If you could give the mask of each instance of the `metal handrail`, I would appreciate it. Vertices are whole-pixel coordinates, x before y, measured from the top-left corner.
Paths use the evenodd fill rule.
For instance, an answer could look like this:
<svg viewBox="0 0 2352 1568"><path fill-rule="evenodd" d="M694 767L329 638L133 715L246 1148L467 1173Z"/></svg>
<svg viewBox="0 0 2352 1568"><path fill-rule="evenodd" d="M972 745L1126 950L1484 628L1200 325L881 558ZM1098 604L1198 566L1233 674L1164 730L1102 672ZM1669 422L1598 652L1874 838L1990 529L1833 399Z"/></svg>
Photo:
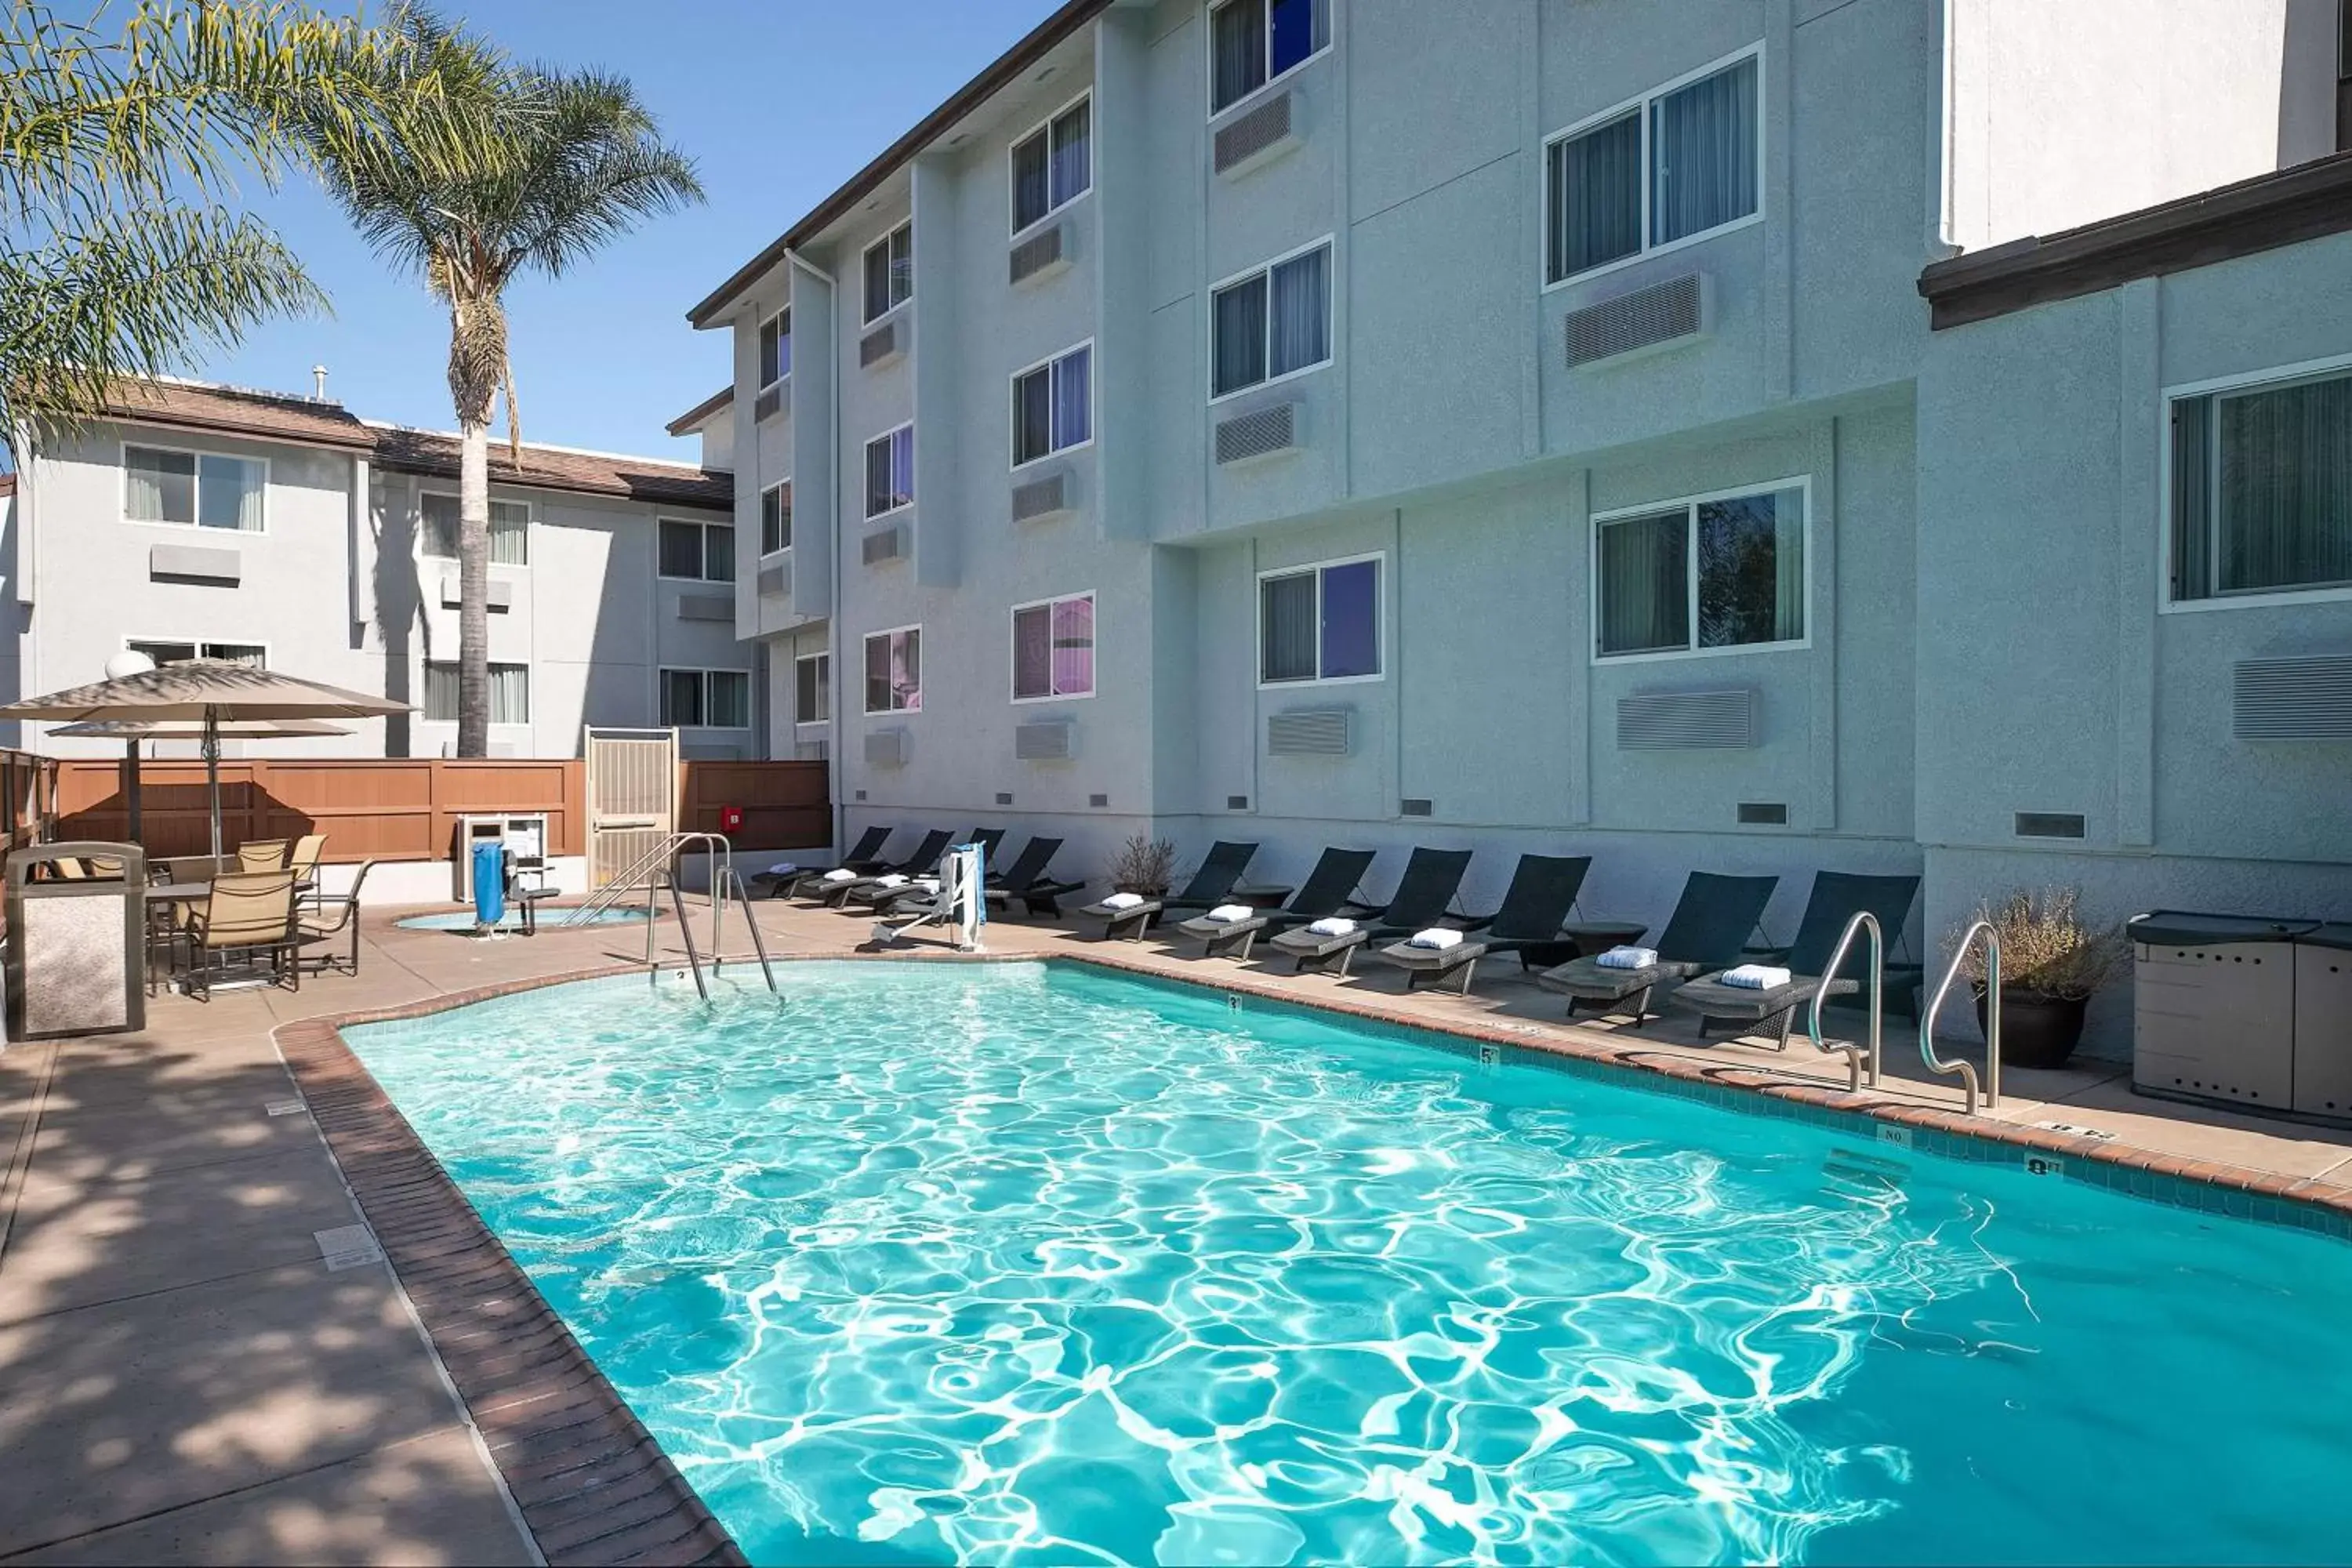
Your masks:
<svg viewBox="0 0 2352 1568"><path fill-rule="evenodd" d="M1865 1058L1868 1084L1874 1089L1881 1084L1883 1054L1882 1040L1883 996L1885 979L1883 931L1875 916L1868 910L1858 911L1848 922L1813 991L1809 1010L1808 1031L1816 1050L1845 1054L1850 1071L1849 1092L1858 1092L1864 1084ZM1870 978L1868 1050L1850 1043L1831 1044L1824 1041L1822 1026L1822 1006L1858 931L1867 930Z"/></svg>
<svg viewBox="0 0 2352 1568"><path fill-rule="evenodd" d="M564 926L585 923L598 912L616 905L624 895L633 890L638 875L646 876L649 920L666 870L658 868L663 861L675 861L689 844L701 844L712 859L713 945L715 952L720 937L719 920L723 910L723 900L719 890L722 876L734 876L731 841L722 833L693 830L669 832L621 875L569 912Z"/></svg>
<svg viewBox="0 0 2352 1568"><path fill-rule="evenodd" d="M772 993L777 992L778 988L761 932L751 907L747 885L740 873L730 868L726 874L741 910L751 937L753 946L765 981Z"/></svg>
<svg viewBox="0 0 2352 1568"><path fill-rule="evenodd" d="M570 918L565 923L578 923L594 913L616 905L622 896L641 885L651 887L650 875L657 864L669 854L677 834L667 834L625 870L570 911ZM635 879L642 875L649 877L646 883L641 884Z"/></svg>
<svg viewBox="0 0 2352 1568"><path fill-rule="evenodd" d="M1972 1063L1960 1059L1946 1062L1937 1058L1933 1042L1933 1025L1974 942L1981 934L1986 949L1986 1009L1985 1028L1988 1059L1982 1091L1982 1106L1989 1110L1999 1104L2000 1061L2000 960L1999 934L1990 923L1979 919L1968 928L1931 1001L1920 1016L1919 1038L1922 1059L1934 1074L1962 1077L1965 1093L1964 1114L1974 1116L1979 1107L1979 1080Z"/></svg>
<svg viewBox="0 0 2352 1568"><path fill-rule="evenodd" d="M669 884L672 901L679 921L681 935L698 996L706 1002L709 998L709 991L686 915L681 892L674 879Z"/></svg>

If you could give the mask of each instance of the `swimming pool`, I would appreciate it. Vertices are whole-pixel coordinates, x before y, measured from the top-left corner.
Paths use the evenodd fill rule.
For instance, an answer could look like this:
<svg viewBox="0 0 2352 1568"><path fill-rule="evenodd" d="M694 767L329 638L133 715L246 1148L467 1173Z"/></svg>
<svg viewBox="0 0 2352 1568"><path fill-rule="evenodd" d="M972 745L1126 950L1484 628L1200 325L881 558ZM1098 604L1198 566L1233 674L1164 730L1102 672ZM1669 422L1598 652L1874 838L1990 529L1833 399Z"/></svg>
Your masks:
<svg viewBox="0 0 2352 1568"><path fill-rule="evenodd" d="M790 965L783 998L722 982L708 1008L679 984L602 980L345 1032L352 1047L752 1559L763 1563L1801 1562L2288 1562L2339 1559L2352 1543L2336 1482L2352 1424L2340 1387L2352 1248L2318 1235L2159 1205L2004 1166L1965 1163L1580 1071L1481 1064L1407 1032L1070 965L829 963Z"/></svg>
<svg viewBox="0 0 2352 1568"><path fill-rule="evenodd" d="M584 920L572 919L581 906L541 906L538 923L541 930L561 929L573 925L591 926L644 923L649 913L643 904L616 904L596 910ZM467 909L455 911L402 918L394 922L402 929L471 933L477 927L474 910ZM520 929L520 907L509 905L498 928L510 932Z"/></svg>

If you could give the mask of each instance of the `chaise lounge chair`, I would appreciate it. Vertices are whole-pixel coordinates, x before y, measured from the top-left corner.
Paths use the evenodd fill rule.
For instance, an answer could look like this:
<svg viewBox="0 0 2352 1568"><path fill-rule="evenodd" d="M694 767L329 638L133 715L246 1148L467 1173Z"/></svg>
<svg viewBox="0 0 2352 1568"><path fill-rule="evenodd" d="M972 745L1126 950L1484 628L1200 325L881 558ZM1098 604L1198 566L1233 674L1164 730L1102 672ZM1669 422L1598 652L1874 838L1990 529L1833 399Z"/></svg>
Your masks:
<svg viewBox="0 0 2352 1568"><path fill-rule="evenodd" d="M1083 883L1054 880L1047 873L1052 858L1065 842L1058 837L1033 837L1003 870L989 872L983 897L992 910L1001 908L1009 913L1012 903L1017 899L1031 917L1055 918L1060 914L1058 898L1079 889Z"/></svg>
<svg viewBox="0 0 2352 1568"><path fill-rule="evenodd" d="M1885 950L1892 952L1899 942L1921 879L1906 875L1867 875L1826 871L1817 873L1794 942L1786 949L1749 950L1746 957L1765 960L1791 972L1788 983L1763 988L1728 984L1719 971L1689 982L1669 994L1668 1002L1697 1012L1702 1039L1711 1022L1735 1024L1741 1032L1755 1032L1778 1018L1780 1047L1785 1049L1797 1011L1823 989L1821 976L1848 923L1860 912L1868 911L1879 921ZM1862 983L1843 975L1828 983L1826 996L1861 994ZM1852 974L1864 974L1863 952L1853 952Z"/></svg>
<svg viewBox="0 0 2352 1568"><path fill-rule="evenodd" d="M1307 879L1283 908L1223 921L1202 915L1184 921L1177 928L1184 934L1205 942L1204 957L1228 952L1239 961L1247 961L1257 935L1275 927L1297 925L1336 915L1352 906L1363 875L1376 858L1376 851L1326 847Z"/></svg>
<svg viewBox="0 0 2352 1568"><path fill-rule="evenodd" d="M828 868L812 866L804 868L790 861L776 863L747 879L750 889L767 889L768 899L794 897L807 884L822 877ZM868 826L849 854L841 860L839 867L864 874L883 863L878 858L891 831L887 826Z"/></svg>
<svg viewBox="0 0 2352 1568"><path fill-rule="evenodd" d="M913 876L929 872L953 841L953 835L946 830L929 830L912 853L901 861L890 862L866 875L845 879L827 875L803 885L803 893L825 906L838 910L845 909L852 891L877 885L903 888Z"/></svg>
<svg viewBox="0 0 2352 1568"><path fill-rule="evenodd" d="M992 862L1006 833L1003 828L972 829L964 836L955 837L932 865L913 877L909 884L892 888L870 886L851 891L844 908L869 907L879 913L900 912L900 904L930 903L937 894L940 865L954 847L975 843L982 848L982 867Z"/></svg>
<svg viewBox="0 0 2352 1568"><path fill-rule="evenodd" d="M1591 866L1591 857L1521 856L1500 907L1491 915L1465 921L1465 930L1484 934L1445 949L1414 946L1409 939L1381 949L1376 956L1406 971L1408 992L1419 985L1453 983L1459 993L1467 995L1477 959L1489 953L1518 952L1525 967L1525 951L1537 944L1557 944Z"/></svg>
<svg viewBox="0 0 2352 1568"><path fill-rule="evenodd" d="M1349 905L1350 913L1333 919L1330 925L1349 924L1351 930L1318 929L1319 920L1272 937L1268 946L1292 958L1296 973L1316 972L1335 964L1338 976L1347 976L1355 951L1376 936L1408 935L1444 921L1472 858L1470 850L1444 850L1415 847L1391 899L1384 905Z"/></svg>
<svg viewBox="0 0 2352 1568"><path fill-rule="evenodd" d="M1776 876L1738 877L1694 871L1688 879L1675 910L1655 946L1656 962L1639 967L1617 967L1604 962L1608 954L1582 957L1538 974L1538 984L1568 995L1571 1018L1580 1005L1605 1009L1631 999L1634 1027L1646 1022L1653 987L1734 965L1778 883Z"/></svg>
<svg viewBox="0 0 2352 1568"><path fill-rule="evenodd" d="M1106 921L1102 941L1113 940L1125 931L1129 940L1139 941L1155 918L1167 910L1206 910L1220 904L1238 881L1259 846L1254 842L1216 841L1182 893L1159 900L1144 899L1130 904L1099 900L1076 911Z"/></svg>

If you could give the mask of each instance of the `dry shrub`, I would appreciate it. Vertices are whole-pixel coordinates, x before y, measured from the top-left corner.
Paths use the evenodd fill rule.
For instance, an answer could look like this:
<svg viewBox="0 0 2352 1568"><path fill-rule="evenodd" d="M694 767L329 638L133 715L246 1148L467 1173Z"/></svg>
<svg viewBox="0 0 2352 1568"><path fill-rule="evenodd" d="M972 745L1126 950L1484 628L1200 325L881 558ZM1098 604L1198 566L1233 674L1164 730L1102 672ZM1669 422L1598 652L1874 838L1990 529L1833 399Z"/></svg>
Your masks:
<svg viewBox="0 0 2352 1568"><path fill-rule="evenodd" d="M2129 945L2120 928L2092 925L2081 914L2079 888L2053 888L2016 891L1999 902L1980 905L1972 918L1990 924L1999 939L2003 986L2052 997L2071 999L2087 997L2110 982L2129 959ZM1981 988L1985 978L1984 949L1970 947L1963 966L1969 978ZM1953 930L1947 942L1957 944L1966 927Z"/></svg>

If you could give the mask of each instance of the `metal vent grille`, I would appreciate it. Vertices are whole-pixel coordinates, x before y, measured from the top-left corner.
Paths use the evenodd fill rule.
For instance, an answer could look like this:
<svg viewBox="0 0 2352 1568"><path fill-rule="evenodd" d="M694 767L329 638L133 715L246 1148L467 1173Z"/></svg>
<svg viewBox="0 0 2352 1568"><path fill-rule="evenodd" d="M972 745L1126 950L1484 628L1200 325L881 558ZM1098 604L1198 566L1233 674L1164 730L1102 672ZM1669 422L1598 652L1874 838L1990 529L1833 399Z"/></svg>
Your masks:
<svg viewBox="0 0 2352 1568"><path fill-rule="evenodd" d="M1742 825L1756 826L1786 826L1789 819L1787 804L1783 803L1742 802L1738 806L1738 822Z"/></svg>
<svg viewBox="0 0 2352 1568"><path fill-rule="evenodd" d="M2233 737L2242 741L2352 740L2352 654L2241 660L2234 667Z"/></svg>
<svg viewBox="0 0 2352 1568"><path fill-rule="evenodd" d="M1016 725L1014 738L1014 755L1018 761L1067 761L1075 755L1075 722L1066 720L1024 723Z"/></svg>
<svg viewBox="0 0 2352 1568"><path fill-rule="evenodd" d="M869 766L901 766L907 762L910 750L908 732L902 729L887 729L870 731L865 736L865 760Z"/></svg>
<svg viewBox="0 0 2352 1568"><path fill-rule="evenodd" d="M788 558L759 570L756 582L757 591L761 596L782 596L790 594L792 581L790 562Z"/></svg>
<svg viewBox="0 0 2352 1568"><path fill-rule="evenodd" d="M1400 816L1429 817L1433 815L1433 800L1424 797L1405 797L1400 801Z"/></svg>
<svg viewBox="0 0 2352 1568"><path fill-rule="evenodd" d="M1219 174L1230 174L1265 159L1295 142L1293 105L1294 95L1286 90L1227 123L1214 133L1213 166Z"/></svg>
<svg viewBox="0 0 2352 1568"><path fill-rule="evenodd" d="M781 384L759 394L755 401L755 422L762 422L775 416L782 409L785 387Z"/></svg>
<svg viewBox="0 0 2352 1568"><path fill-rule="evenodd" d="M1757 744L1756 695L1753 688L1635 693L1617 700L1617 745L1620 750L1744 749Z"/></svg>
<svg viewBox="0 0 2352 1568"><path fill-rule="evenodd" d="M1249 796L1241 795L1234 795L1227 797L1226 806L1229 811L1246 811L1249 807Z"/></svg>
<svg viewBox="0 0 2352 1568"><path fill-rule="evenodd" d="M1070 476L1066 469L1047 474L1015 487L1012 492L1011 508L1014 522L1031 521L1061 514L1070 510L1068 500Z"/></svg>
<svg viewBox="0 0 2352 1568"><path fill-rule="evenodd" d="M1015 286L1058 271L1066 264L1065 226L1058 224L1013 247L1009 255L1009 281Z"/></svg>
<svg viewBox="0 0 2352 1568"><path fill-rule="evenodd" d="M1293 710L1270 715L1267 721L1267 748L1270 754L1298 756L1339 756L1350 753L1352 709L1342 708Z"/></svg>
<svg viewBox="0 0 2352 1568"><path fill-rule="evenodd" d="M908 552L907 531L903 524L895 524L868 534L862 540L861 552L864 563L869 565L904 558Z"/></svg>
<svg viewBox="0 0 2352 1568"><path fill-rule="evenodd" d="M1215 428L1215 462L1229 466L1297 449L1298 405L1294 402L1276 403L1220 422Z"/></svg>
<svg viewBox="0 0 2352 1568"><path fill-rule="evenodd" d="M192 545L155 544L150 547L150 574L152 579L172 579L236 585L241 582L241 559L238 551Z"/></svg>
<svg viewBox="0 0 2352 1568"><path fill-rule="evenodd" d="M1691 272L1619 297L1568 312L1564 319L1566 364L1571 368L1588 365L1702 332L1706 329L1706 291L1703 275Z"/></svg>
<svg viewBox="0 0 2352 1568"><path fill-rule="evenodd" d="M1094 794L1089 795L1089 807L1094 808L1107 808L1109 804L1109 798L1107 794Z"/></svg>
<svg viewBox="0 0 2352 1568"><path fill-rule="evenodd" d="M1013 803L1013 795L1008 792L997 792L994 798L996 805L1003 806L1011 806Z"/></svg>
<svg viewBox="0 0 2352 1568"><path fill-rule="evenodd" d="M864 336L859 342L860 367L867 369L876 368L897 360L904 352L902 323L894 321Z"/></svg>
<svg viewBox="0 0 2352 1568"><path fill-rule="evenodd" d="M2034 812L2017 812L2014 816L2014 834L2021 837L2080 839L2085 837L2085 817L2081 814Z"/></svg>
<svg viewBox="0 0 2352 1568"><path fill-rule="evenodd" d="M677 616L680 620L731 623L734 618L734 602L731 596L717 595L681 594L677 602Z"/></svg>

